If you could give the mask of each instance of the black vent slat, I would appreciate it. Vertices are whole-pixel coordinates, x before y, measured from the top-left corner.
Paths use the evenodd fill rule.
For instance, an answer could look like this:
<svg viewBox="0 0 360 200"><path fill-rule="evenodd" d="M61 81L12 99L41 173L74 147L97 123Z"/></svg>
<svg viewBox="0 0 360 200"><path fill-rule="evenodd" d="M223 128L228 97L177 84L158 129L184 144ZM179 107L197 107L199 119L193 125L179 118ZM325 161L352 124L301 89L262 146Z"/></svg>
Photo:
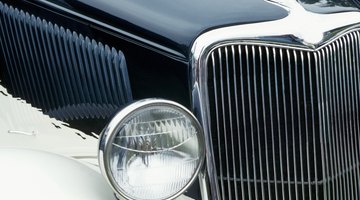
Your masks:
<svg viewBox="0 0 360 200"><path fill-rule="evenodd" d="M68 119L109 117L123 105L132 99L125 58L122 52L70 30L52 23L6 4L0 2L0 25L1 31L0 39L5 65L4 73L7 73L9 90L13 95L23 98L50 115L62 119Z"/></svg>
<svg viewBox="0 0 360 200"><path fill-rule="evenodd" d="M244 41L218 47L210 52L207 66L209 79L206 85L209 103L211 136L221 199L359 199L360 151L359 109L360 65L359 61L360 32L354 29L317 50L309 50L284 46L276 46Z"/></svg>

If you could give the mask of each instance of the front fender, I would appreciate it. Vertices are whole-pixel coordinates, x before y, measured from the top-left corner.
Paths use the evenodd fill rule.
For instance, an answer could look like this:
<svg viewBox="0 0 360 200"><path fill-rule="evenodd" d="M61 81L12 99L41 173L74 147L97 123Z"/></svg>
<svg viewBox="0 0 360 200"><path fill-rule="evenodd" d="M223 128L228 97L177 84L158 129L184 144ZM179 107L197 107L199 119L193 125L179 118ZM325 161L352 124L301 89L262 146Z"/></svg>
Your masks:
<svg viewBox="0 0 360 200"><path fill-rule="evenodd" d="M103 178L101 174L95 171L87 166L76 160L55 154L35 150L15 149L0 149L0 199L17 200L21 200L25 199L30 200L83 200L112 200L116 199L113 192Z"/></svg>

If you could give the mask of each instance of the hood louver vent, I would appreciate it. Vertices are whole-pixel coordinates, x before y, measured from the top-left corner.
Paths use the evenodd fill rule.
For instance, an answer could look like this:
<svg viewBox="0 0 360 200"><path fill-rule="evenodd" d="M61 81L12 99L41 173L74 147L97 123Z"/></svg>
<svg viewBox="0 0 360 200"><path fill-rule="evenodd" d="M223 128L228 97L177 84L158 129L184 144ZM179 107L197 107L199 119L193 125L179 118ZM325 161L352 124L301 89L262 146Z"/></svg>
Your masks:
<svg viewBox="0 0 360 200"><path fill-rule="evenodd" d="M50 115L59 119L102 118L109 117L122 105L132 99L125 58L122 52L57 25L34 16L30 14L7 5L0 2L0 40L1 50L5 59L5 74L9 78L8 83L12 95L20 97L26 100Z"/></svg>

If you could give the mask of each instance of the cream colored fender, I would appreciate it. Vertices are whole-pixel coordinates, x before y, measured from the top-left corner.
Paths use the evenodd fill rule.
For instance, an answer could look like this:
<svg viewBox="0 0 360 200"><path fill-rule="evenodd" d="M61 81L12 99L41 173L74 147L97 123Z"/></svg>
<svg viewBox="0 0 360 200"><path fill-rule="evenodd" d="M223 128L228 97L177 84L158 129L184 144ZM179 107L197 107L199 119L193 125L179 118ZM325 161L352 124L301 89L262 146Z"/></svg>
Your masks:
<svg viewBox="0 0 360 200"><path fill-rule="evenodd" d="M44 114L38 109L31 106L30 104L23 100L15 97L8 93L7 89L2 86L0 80L0 148L19 148L39 150L50 152L70 157L81 159L92 159L91 163L97 164L97 152L98 140L94 137L87 135L80 131L69 127L65 123L50 117Z"/></svg>
<svg viewBox="0 0 360 200"><path fill-rule="evenodd" d="M77 160L51 153L36 150L16 149L4 149L0 148L0 199L9 200L71 200L112 200L116 199L113 192L106 182L101 174L90 168Z"/></svg>

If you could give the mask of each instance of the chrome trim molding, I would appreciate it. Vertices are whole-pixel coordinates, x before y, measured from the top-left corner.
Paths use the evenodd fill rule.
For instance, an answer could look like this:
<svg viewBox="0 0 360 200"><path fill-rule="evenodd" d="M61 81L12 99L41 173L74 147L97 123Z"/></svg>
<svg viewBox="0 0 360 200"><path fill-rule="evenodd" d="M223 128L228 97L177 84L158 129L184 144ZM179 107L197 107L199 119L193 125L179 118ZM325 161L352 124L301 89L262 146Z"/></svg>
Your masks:
<svg viewBox="0 0 360 200"><path fill-rule="evenodd" d="M360 22L360 12L348 12L332 14L318 14L309 12L299 5L293 5L287 17L279 20L274 21L251 24L232 26L212 30L201 35L197 38L193 44L191 51L193 61L197 60L204 54L208 47L213 46L216 44L241 40L267 40L271 41L271 38L278 37L289 36L295 39L298 42L291 45L307 48L316 49L323 45L331 38L335 37L339 34L339 30L353 25Z"/></svg>
<svg viewBox="0 0 360 200"><path fill-rule="evenodd" d="M200 186L202 200L210 200L211 198L211 193L209 185L208 176L208 174L205 166L203 167L204 169L199 173L198 177Z"/></svg>
<svg viewBox="0 0 360 200"><path fill-rule="evenodd" d="M219 189L212 146L212 142L210 130L211 125L210 120L208 92L206 86L207 78L207 62L209 58L209 54L212 50L221 46L235 44L257 44L286 47L311 51L315 51L340 37L351 30L360 28L360 12L348 12L332 14L320 14L312 13L307 11L295 1L278 1L276 2L270 2L281 6L289 11L288 17L274 21L251 24L231 26L212 30L201 35L194 41L191 51L191 59L190 61L192 69L192 109L202 124L205 133L207 157L206 161L207 169L209 176L211 191L216 191L211 194L212 199L221 199L219 195ZM274 39L284 38L284 37L293 39L286 43L280 42Z"/></svg>

